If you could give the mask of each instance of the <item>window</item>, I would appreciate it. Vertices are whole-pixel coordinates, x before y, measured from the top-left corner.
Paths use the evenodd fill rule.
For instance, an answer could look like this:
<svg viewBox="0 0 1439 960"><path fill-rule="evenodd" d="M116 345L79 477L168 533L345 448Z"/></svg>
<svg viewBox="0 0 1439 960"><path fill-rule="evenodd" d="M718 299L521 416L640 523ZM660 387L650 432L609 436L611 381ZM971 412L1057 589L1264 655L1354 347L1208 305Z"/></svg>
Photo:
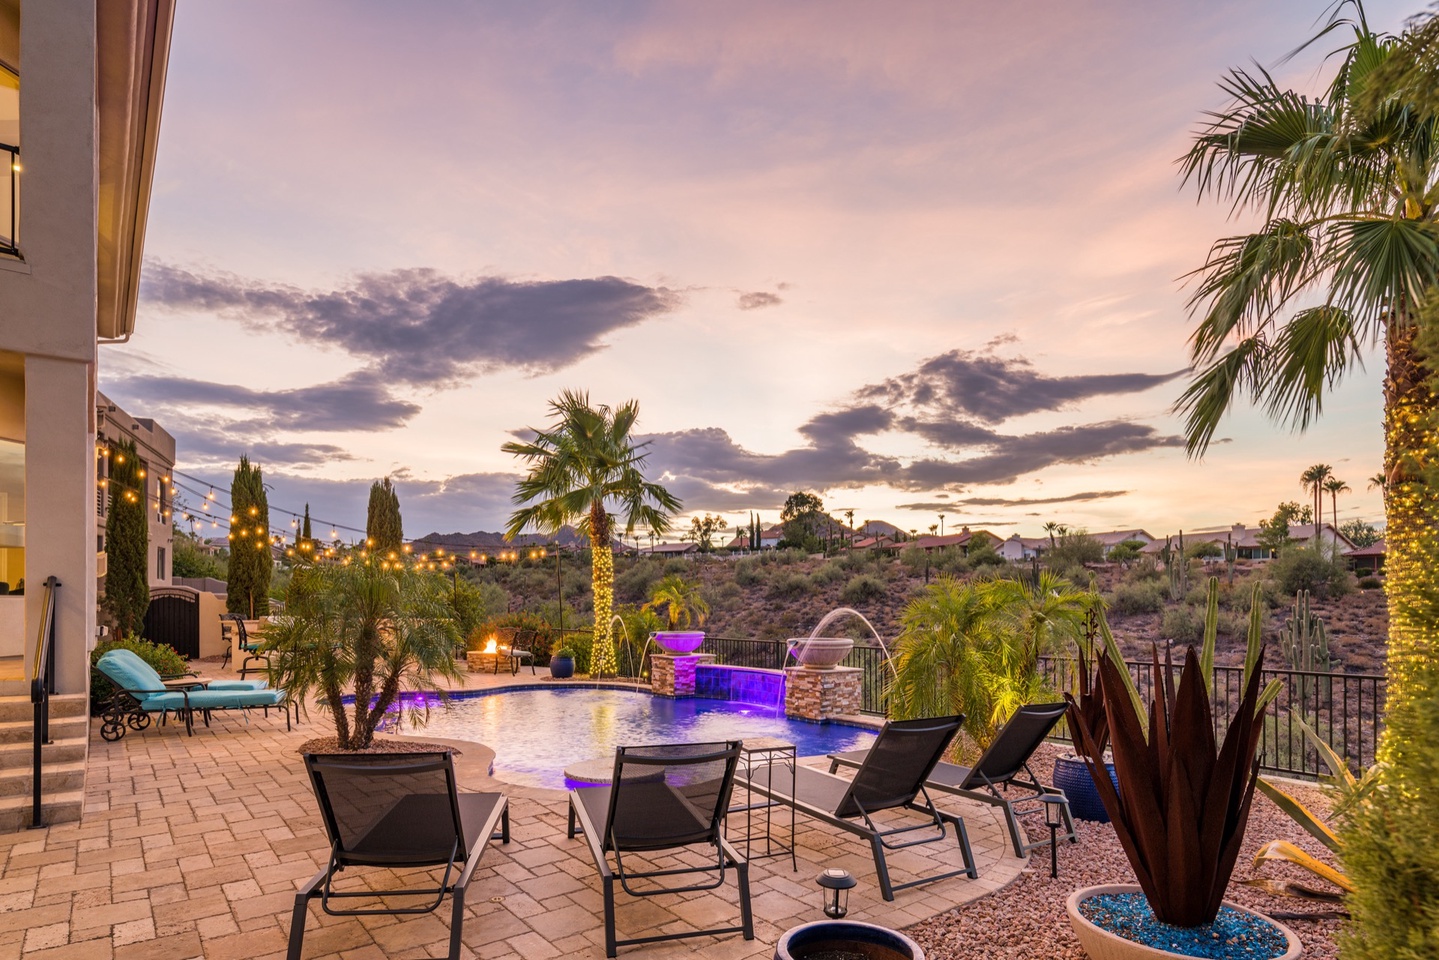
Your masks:
<svg viewBox="0 0 1439 960"><path fill-rule="evenodd" d="M25 576L25 447L23 443L0 439L0 584L4 584L7 593L18 588Z"/></svg>
<svg viewBox="0 0 1439 960"><path fill-rule="evenodd" d="M19 0L0 0L0 253L17 254L20 161L19 152L20 62L19 39Z"/></svg>
<svg viewBox="0 0 1439 960"><path fill-rule="evenodd" d="M166 571L166 549L162 547L157 549L156 580L163 581L167 580Z"/></svg>

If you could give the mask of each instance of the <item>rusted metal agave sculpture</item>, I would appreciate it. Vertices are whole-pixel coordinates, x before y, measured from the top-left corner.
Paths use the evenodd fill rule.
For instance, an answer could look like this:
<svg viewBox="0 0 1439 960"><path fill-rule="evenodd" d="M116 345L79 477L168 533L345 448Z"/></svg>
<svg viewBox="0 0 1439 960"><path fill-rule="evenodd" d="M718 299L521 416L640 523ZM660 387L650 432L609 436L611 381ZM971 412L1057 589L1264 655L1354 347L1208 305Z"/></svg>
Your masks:
<svg viewBox="0 0 1439 960"><path fill-rule="evenodd" d="M1098 683L1081 702L1070 696L1069 722L1079 754L1083 757L1147 900L1159 921L1188 928L1215 920L1240 850L1258 778L1257 751L1262 737L1264 714L1277 689L1261 690L1259 665L1263 657L1256 630L1251 632L1243 696L1220 744L1216 737L1209 687L1213 659L1208 635L1203 655L1190 645L1178 679L1168 654L1161 666L1157 649L1152 653L1156 692L1146 710L1113 639L1104 628L1105 649L1098 654ZM1103 768L1105 733L1112 751L1118 791Z"/></svg>

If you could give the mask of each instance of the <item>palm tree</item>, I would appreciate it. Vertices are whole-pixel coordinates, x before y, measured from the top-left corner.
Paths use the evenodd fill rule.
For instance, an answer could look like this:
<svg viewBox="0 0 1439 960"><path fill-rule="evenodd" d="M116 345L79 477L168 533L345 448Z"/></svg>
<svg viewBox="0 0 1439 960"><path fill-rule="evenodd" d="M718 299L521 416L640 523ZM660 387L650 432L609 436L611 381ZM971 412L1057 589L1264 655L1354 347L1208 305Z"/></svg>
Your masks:
<svg viewBox="0 0 1439 960"><path fill-rule="evenodd" d="M1042 527L1048 535L1050 540L1052 551L1056 546L1056 534L1062 529L1062 525L1055 521L1048 521Z"/></svg>
<svg viewBox="0 0 1439 960"><path fill-rule="evenodd" d="M1386 485L1386 478L1384 473L1380 472L1370 477L1367 484L1367 489L1372 490L1377 488L1382 491Z"/></svg>
<svg viewBox="0 0 1439 960"><path fill-rule="evenodd" d="M1334 530L1338 531L1337 508L1337 494L1352 491L1347 483L1333 476L1324 481L1323 490L1331 495L1332 514Z"/></svg>
<svg viewBox="0 0 1439 960"><path fill-rule="evenodd" d="M649 601L643 605L642 610L657 611L660 606L665 606L669 630L686 629L692 622L702 627L710 611L707 603L701 595L699 583L671 573L655 583L651 588Z"/></svg>
<svg viewBox="0 0 1439 960"><path fill-rule="evenodd" d="M1329 464L1314 464L1301 474L1301 483L1310 494L1314 505L1313 516L1314 520L1313 537L1314 546L1317 551L1320 540L1320 529L1322 518L1322 502L1325 481L1332 475L1332 468Z"/></svg>
<svg viewBox="0 0 1439 960"><path fill-rule="evenodd" d="M638 403L632 400L613 410L607 405L591 406L587 393L566 390L550 404L553 424L549 431L536 430L531 442L506 442L501 449L526 461L530 472L518 482L511 502L524 505L511 515L504 535L511 540L529 527L550 535L573 521L591 544L594 624L591 670L595 676L613 675L617 667L611 630L614 572L612 550L615 522L611 509L622 513L626 535L642 524L658 535L669 528L669 518L682 507L681 501L660 485L646 480L642 471L648 454L642 452L648 443L636 444L630 435L638 416Z"/></svg>
<svg viewBox="0 0 1439 960"><path fill-rule="evenodd" d="M1436 331L1439 306L1439 115L1435 17L1431 14L1399 39L1373 33L1357 0L1341 0L1311 43L1334 34L1353 38L1328 59L1339 66L1330 86L1317 98L1280 88L1268 72L1234 70L1220 83L1232 102L1212 117L1183 160L1187 182L1240 210L1256 212L1265 222L1251 234L1220 239L1198 271L1191 309L1199 319L1190 343L1194 378L1178 402L1191 455L1204 453L1230 407L1242 398L1257 403L1276 421L1302 431L1321 414L1328 390L1379 344L1384 349L1384 474L1389 616L1386 723L1378 752L1392 782L1391 792L1376 791L1376 801L1401 812L1421 802L1411 785L1433 766L1427 734L1439 672L1439 591L1432 586L1439 563L1439 502L1430 465L1439 434L1435 364L1424 344ZM1365 937L1406 922L1381 901L1405 901L1384 888L1396 871L1364 868L1374 889L1354 915ZM1404 822L1420 823L1433 812L1415 808ZM1406 928L1418 938L1421 925Z"/></svg>
<svg viewBox="0 0 1439 960"><path fill-rule="evenodd" d="M1360 361L1365 348L1382 343L1388 368L1384 386L1385 474L1389 623L1387 724L1381 756L1391 762L1407 747L1391 719L1394 713L1427 708L1425 675L1439 655L1439 593L1431 589L1431 571L1439 567L1439 503L1423 465L1435 445L1434 368L1418 341L1421 333L1435 330L1435 284L1439 274L1439 139L1435 114L1404 99L1412 86L1378 86L1369 80L1406 44L1370 31L1359 3L1339 4L1319 37L1342 29L1354 39L1337 53L1338 71L1324 95L1313 99L1279 87L1268 73L1233 70L1221 85L1234 101L1199 134L1184 162L1186 176L1201 191L1268 218L1256 233L1219 240L1195 275L1199 283L1190 306L1200 319L1190 341L1196 375L1176 406L1185 416L1189 453L1203 454L1228 409L1241 397L1257 402L1276 420L1302 430L1320 414L1327 389ZM1434 90L1437 70L1430 62L1425 89Z"/></svg>
<svg viewBox="0 0 1439 960"><path fill-rule="evenodd" d="M269 682L303 704L316 695L321 708L330 711L340 749L360 750L370 746L377 726L406 690L435 689L437 677L461 681L453 653L460 638L453 615L450 583L444 577L405 570L402 565L371 557L355 563L296 567L287 590L284 613L265 626L261 637L270 649ZM424 707L417 703L408 712L424 716Z"/></svg>

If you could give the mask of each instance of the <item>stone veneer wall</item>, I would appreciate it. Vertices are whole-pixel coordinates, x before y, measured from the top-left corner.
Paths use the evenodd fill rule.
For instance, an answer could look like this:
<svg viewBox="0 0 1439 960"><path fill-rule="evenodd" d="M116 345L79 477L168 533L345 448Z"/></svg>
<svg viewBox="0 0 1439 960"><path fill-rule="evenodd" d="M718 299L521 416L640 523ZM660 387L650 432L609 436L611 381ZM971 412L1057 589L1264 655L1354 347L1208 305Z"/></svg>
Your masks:
<svg viewBox="0 0 1439 960"><path fill-rule="evenodd" d="M843 667L821 670L802 667L790 667L785 669L786 679L785 707L787 716L817 721L844 715L857 715L861 712L863 671L859 668Z"/></svg>
<svg viewBox="0 0 1439 960"><path fill-rule="evenodd" d="M651 654L651 682L652 692L659 695L671 697L691 697L695 695L696 667L701 663L708 663L714 661L714 655L705 654L672 655L666 654Z"/></svg>
<svg viewBox="0 0 1439 960"><path fill-rule="evenodd" d="M497 652L486 652L482 651L468 651L466 656L470 672L486 672L493 673L496 669L496 661L503 658L505 668L509 669L509 658L508 653L501 654Z"/></svg>

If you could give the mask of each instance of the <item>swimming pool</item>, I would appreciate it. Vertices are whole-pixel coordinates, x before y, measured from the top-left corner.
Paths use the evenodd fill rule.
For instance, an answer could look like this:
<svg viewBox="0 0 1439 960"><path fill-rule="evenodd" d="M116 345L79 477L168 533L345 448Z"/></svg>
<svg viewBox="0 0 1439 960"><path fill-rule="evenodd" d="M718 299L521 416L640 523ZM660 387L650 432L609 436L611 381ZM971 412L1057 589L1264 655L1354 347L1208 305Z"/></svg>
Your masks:
<svg viewBox="0 0 1439 960"><path fill-rule="evenodd" d="M670 699L639 691L600 688L520 689L492 692L469 692L452 695L449 707L432 708L429 722L419 730L406 727L405 733L479 742L495 750L494 775L499 779L520 785L564 789L564 767L589 759L612 756L617 745L716 741L769 736L795 743L799 757L862 748L874 740L873 733L857 726L790 720L766 707L702 698Z"/></svg>

